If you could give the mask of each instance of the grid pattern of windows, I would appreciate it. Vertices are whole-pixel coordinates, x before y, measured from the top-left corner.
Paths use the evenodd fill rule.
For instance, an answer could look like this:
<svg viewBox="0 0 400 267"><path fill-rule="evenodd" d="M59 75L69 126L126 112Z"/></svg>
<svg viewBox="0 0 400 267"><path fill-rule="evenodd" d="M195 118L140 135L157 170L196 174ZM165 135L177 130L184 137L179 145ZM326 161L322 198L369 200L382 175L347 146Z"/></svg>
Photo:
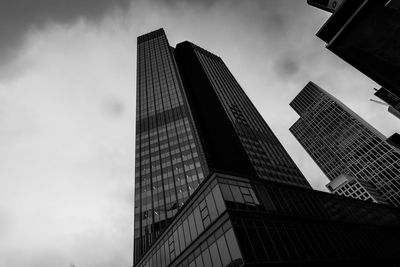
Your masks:
<svg viewBox="0 0 400 267"><path fill-rule="evenodd" d="M192 45L196 54L224 109L236 131L251 162L259 177L265 179L303 187L310 187L309 184L261 116L241 87L224 63L221 58L193 44Z"/></svg>
<svg viewBox="0 0 400 267"><path fill-rule="evenodd" d="M360 179L358 180L353 177L346 175L340 175L325 186L331 191L331 192L335 194L362 200L374 202L383 204L387 204L386 200L382 197L370 183L366 181Z"/></svg>
<svg viewBox="0 0 400 267"><path fill-rule="evenodd" d="M183 260L175 266L182 267L223 267L231 265L232 266L240 266L243 262L237 241L233 230L231 225L229 220L224 226L218 229L199 245L198 248L191 253Z"/></svg>
<svg viewBox="0 0 400 267"><path fill-rule="evenodd" d="M397 209L386 206L373 204L316 191L298 188L265 181L240 179L221 175L217 179L238 241L245 264L261 264L291 262L308 262L376 258L392 257L398 253L397 239L400 232L399 226L400 218ZM247 204L244 200L245 196L251 196ZM250 192L241 189L248 188Z"/></svg>
<svg viewBox="0 0 400 267"><path fill-rule="evenodd" d="M247 211L253 214L262 213L267 213L270 215L285 216L302 218L330 220L352 223L363 223L375 225L395 225L400 223L400 217L392 212L390 207L381 205L377 206L372 206L364 202L320 192L308 190L300 190L295 187L285 187L276 183L272 184L268 184L254 181L245 181L241 182L233 179L224 179L220 178L218 181L227 210L238 210ZM251 201L244 202L244 191L241 189L248 187L251 197Z"/></svg>
<svg viewBox="0 0 400 267"><path fill-rule="evenodd" d="M353 263L358 260L375 259L382 263L387 258L398 257L400 250L397 244L400 237L400 213L396 208L361 201L312 190L256 179L214 173L205 180L191 197L157 241L153 244L136 266L156 267L163 266L179 267L190 266L200 267L217 266L245 266L256 264L263 266L272 263L293 263L304 262L315 263L339 260L344 262L349 259Z"/></svg>
<svg viewBox="0 0 400 267"><path fill-rule="evenodd" d="M243 264L315 260L356 258L367 255L400 254L396 241L400 238L399 221L400 216L389 207L381 206L313 191L305 179L220 58L200 48L193 45L194 51L208 78L206 88L214 89L218 98L211 98L218 111L223 107L222 120L229 130L234 142L239 138L257 174L251 168L251 178L242 178L218 173L208 174L208 169L197 131L202 131L204 125L197 121L196 127L191 112L197 116L196 106L190 109L174 57L174 49L170 47L163 29L138 37L136 137L134 255L135 266L153 267L158 266L239 266ZM225 112L235 131L227 123Z"/></svg>
<svg viewBox="0 0 400 267"><path fill-rule="evenodd" d="M292 133L331 181L342 174L346 174L369 183L373 185L378 193L391 204L395 206L400 206L400 152L386 142L384 137L375 129L335 98L316 85L310 82L290 104L302 117L289 129Z"/></svg>
<svg viewBox="0 0 400 267"><path fill-rule="evenodd" d="M221 216L226 209L219 186L215 185L213 188L211 184L211 190L207 190L203 193L199 192L197 198L180 217L176 219L173 226L169 227L157 241L157 245L152 247L146 255L145 259L136 266L167 266L177 258L204 232Z"/></svg>
<svg viewBox="0 0 400 267"><path fill-rule="evenodd" d="M163 30L158 30L138 38L137 83L136 138L135 195L135 216L134 220L135 252L135 263L149 246L160 234L171 219L203 180L206 171L201 150L199 146L198 138L183 91L173 54Z"/></svg>
<svg viewBox="0 0 400 267"><path fill-rule="evenodd" d="M368 201L375 201L373 197L368 192L357 180L353 180L353 181L347 183L342 186L335 191L336 194L354 198L363 200Z"/></svg>

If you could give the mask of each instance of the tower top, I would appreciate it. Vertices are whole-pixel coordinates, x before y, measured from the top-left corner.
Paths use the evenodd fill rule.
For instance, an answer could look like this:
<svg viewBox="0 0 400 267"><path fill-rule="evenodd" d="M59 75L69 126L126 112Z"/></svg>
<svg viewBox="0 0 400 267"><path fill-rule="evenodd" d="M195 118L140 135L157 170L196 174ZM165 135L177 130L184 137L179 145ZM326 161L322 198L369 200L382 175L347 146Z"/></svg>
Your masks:
<svg viewBox="0 0 400 267"><path fill-rule="evenodd" d="M142 35L137 37L137 39L138 43L142 43L142 42L150 40L164 35L165 37L165 32L163 28L159 28L159 29L153 31Z"/></svg>

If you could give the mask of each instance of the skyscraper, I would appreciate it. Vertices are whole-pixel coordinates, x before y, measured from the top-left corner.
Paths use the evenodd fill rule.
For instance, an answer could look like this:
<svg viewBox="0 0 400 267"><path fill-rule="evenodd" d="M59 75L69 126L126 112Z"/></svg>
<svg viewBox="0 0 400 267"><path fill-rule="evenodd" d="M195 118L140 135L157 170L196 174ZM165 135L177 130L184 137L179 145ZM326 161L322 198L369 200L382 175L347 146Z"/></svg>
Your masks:
<svg viewBox="0 0 400 267"><path fill-rule="evenodd" d="M308 183L248 98L220 58L188 42L179 44L175 52L169 45L164 30L158 30L138 38L136 147L135 220L135 242L144 249L156 238L167 222L194 191L202 180L209 169L216 169L238 174L250 174L265 179L306 187L310 187ZM183 90L181 72L188 76L196 73L195 82L187 80L192 90ZM198 66L198 70L185 73L189 67ZM176 57L181 59L180 73L176 64ZM193 64L192 60L201 60L202 66ZM191 100L189 105L187 99L189 95Z"/></svg>
<svg viewBox="0 0 400 267"><path fill-rule="evenodd" d="M293 134L323 171L331 182L327 186L332 192L365 200L383 203L387 202L395 206L400 206L400 151L388 143L383 135L334 97L312 82L309 82L289 105L301 116L290 129Z"/></svg>
<svg viewBox="0 0 400 267"><path fill-rule="evenodd" d="M332 52L398 97L400 97L400 78L398 74L400 69L400 44L398 36L400 35L400 0L352 0L342 2L321 28L316 35L327 44L327 48ZM307 2L312 5L327 10L329 3L335 1L321 0L308 0Z"/></svg>
<svg viewBox="0 0 400 267"><path fill-rule="evenodd" d="M138 38L136 127L135 206L135 221L134 225L135 239L135 258L139 257L154 240L165 227L169 221L202 181L207 170L207 166L204 162L204 154L198 142L198 136L182 85L173 53L173 49L169 45L163 30L158 30Z"/></svg>
<svg viewBox="0 0 400 267"><path fill-rule="evenodd" d="M387 103L388 107L388 112L400 119L400 97L392 93L388 90L382 87L381 89L377 90L374 94L374 95ZM372 100L373 101L377 102L378 101ZM381 103L379 104L383 104L385 103Z"/></svg>
<svg viewBox="0 0 400 267"><path fill-rule="evenodd" d="M179 43L175 49L169 46L164 31L161 29L138 37L136 161L135 190L134 265L139 266L237 266L244 264L262 264L274 262L310 261L317 260L329 261L339 258L355 258L356 251L373 259L393 260L400 251L393 243L400 236L399 221L400 216L395 210L331 196L327 194L313 191L308 183L225 65L221 58L189 42ZM358 234L375 235L378 239L369 245L357 248ZM333 240L329 245L319 245L323 238L312 235L312 231L320 231ZM359 222L366 224L353 233L346 234L351 227L342 227ZM338 222L331 225L317 226L322 218ZM341 250L334 247L340 245L349 250L341 256L333 256ZM352 214L337 209L345 204ZM385 248L374 252L376 246ZM326 253L320 251L325 249L334 251Z"/></svg>
<svg viewBox="0 0 400 267"><path fill-rule="evenodd" d="M189 42L184 42L177 45L175 54L178 62L179 69L183 79L185 91L188 97L192 112L200 132L200 136L210 169L227 171L237 174L254 175L262 179L308 188L311 188L309 184L252 103L224 63L221 58ZM243 159L238 160L236 164L232 164L235 157L229 150L242 155ZM224 159L228 163L220 164L220 159ZM243 169L250 169L244 173Z"/></svg>

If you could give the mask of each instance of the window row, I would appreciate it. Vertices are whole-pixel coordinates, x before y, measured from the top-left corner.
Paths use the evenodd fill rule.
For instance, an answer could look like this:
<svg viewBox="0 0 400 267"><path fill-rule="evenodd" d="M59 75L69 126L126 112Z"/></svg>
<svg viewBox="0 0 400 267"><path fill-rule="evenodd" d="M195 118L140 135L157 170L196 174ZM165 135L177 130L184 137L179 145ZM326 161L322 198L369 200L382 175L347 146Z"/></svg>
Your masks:
<svg viewBox="0 0 400 267"><path fill-rule="evenodd" d="M214 186L211 191L207 193L203 199L197 200L198 206L192 208L179 220L173 228L167 230L166 237L161 241L159 245L152 249L150 253L153 255L149 257L149 262L147 263L152 265L141 265L144 266L166 266L182 253L205 229L223 213L226 208L225 207L221 192L218 186Z"/></svg>

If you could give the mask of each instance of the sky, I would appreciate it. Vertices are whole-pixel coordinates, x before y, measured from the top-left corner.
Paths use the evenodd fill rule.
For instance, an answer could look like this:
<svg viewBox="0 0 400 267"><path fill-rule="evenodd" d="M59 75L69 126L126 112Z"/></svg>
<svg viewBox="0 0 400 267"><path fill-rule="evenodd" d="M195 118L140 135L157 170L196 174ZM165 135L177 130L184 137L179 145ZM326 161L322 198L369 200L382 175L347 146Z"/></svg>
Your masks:
<svg viewBox="0 0 400 267"><path fill-rule="evenodd" d="M2 0L0 14L0 267L72 267L132 266L133 207L136 59L136 37L163 26L171 45L188 40L220 56L234 75L301 170L315 189L325 191L327 179L287 129L299 118L288 104L307 83L310 79L332 94L388 137L398 129L398 121L386 111L385 107L370 101L375 83L327 50L324 43L314 35L330 15L307 5L305 0L209 0L205 1L183 0Z"/></svg>

